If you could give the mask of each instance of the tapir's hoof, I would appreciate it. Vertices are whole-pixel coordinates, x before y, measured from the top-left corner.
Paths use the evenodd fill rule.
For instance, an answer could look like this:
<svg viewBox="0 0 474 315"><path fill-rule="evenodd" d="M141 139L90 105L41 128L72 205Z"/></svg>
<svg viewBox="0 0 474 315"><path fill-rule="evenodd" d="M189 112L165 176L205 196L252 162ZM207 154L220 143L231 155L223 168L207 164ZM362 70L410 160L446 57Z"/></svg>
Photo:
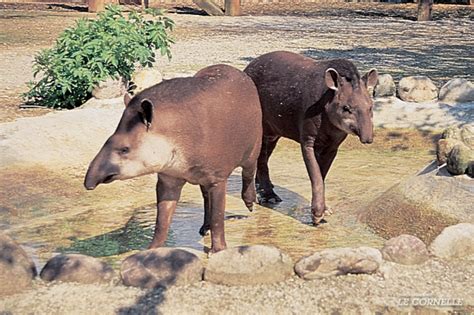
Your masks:
<svg viewBox="0 0 474 315"><path fill-rule="evenodd" d="M204 225L200 228L199 233L200 235L204 237L204 236L208 235L210 230L210 226L206 225Z"/></svg>
<svg viewBox="0 0 474 315"><path fill-rule="evenodd" d="M261 204L276 204L282 202L282 199L272 191L271 192L267 192L262 191L258 192L258 203Z"/></svg>
<svg viewBox="0 0 474 315"><path fill-rule="evenodd" d="M313 215L312 217L313 225L316 226L320 225L321 223L325 223L326 221L324 219L324 214L320 216Z"/></svg>
<svg viewBox="0 0 474 315"><path fill-rule="evenodd" d="M254 209L254 204L252 203L250 204L246 204L246 206L250 212L252 212L256 209Z"/></svg>

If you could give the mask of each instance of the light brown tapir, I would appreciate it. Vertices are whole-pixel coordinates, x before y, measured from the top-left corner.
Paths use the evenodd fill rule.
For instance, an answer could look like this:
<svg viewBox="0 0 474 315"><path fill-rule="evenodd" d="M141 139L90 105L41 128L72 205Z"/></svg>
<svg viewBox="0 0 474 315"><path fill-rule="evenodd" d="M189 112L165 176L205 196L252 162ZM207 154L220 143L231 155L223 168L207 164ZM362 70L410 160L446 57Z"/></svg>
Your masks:
<svg viewBox="0 0 474 315"><path fill-rule="evenodd" d="M256 199L254 179L257 161L261 145L262 129L262 117L258 94L254 83L245 73L227 65L215 65L203 69L192 77L166 80L141 92L132 98L125 96L126 108L115 132L107 141L91 163L86 175L84 185L89 190L95 189L97 185L154 173L159 174L156 188L157 202L157 216L154 236L149 248L164 246L170 225L183 186L186 182L200 186L204 200L205 220L200 232L204 234L210 228L212 244L211 251L216 252L226 248L224 233L224 220L226 185L228 177L235 168L242 167L242 197L247 207L251 210Z"/></svg>
<svg viewBox="0 0 474 315"><path fill-rule="evenodd" d="M263 117L263 136L262 147L259 158L256 179L260 203L274 203L282 201L273 190L273 185L269 176L268 161L280 137L285 137L300 143L303 157L311 181L312 195L311 209L313 223L317 224L322 220L326 209L324 190L324 180L341 144L349 134L357 135L362 143L373 143L373 102L368 92L368 87L373 86L377 83L378 73L374 68L362 77L353 63L345 59L324 60L318 61L292 52L278 51L263 55L253 60L244 70L253 80L257 87L261 102Z"/></svg>

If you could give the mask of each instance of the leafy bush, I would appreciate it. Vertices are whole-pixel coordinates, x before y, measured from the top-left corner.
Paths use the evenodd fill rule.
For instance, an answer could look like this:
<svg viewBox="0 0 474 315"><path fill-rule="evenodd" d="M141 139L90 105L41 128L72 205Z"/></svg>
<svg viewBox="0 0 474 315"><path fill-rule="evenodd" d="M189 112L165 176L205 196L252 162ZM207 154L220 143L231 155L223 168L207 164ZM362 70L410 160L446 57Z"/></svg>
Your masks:
<svg viewBox="0 0 474 315"><path fill-rule="evenodd" d="M153 19L147 19L144 14L133 11L126 17L118 6L109 5L104 12L100 13L97 20L82 19L77 22L75 27L67 29L59 36L53 48L41 51L35 58L33 67L35 78L40 74L40 81L28 83L30 90L23 95L27 104L35 104L55 108L73 108L81 105L89 98L94 87L100 82L105 80L109 77L117 78L122 77L129 80L137 64L151 67L155 59L155 50L159 50L161 54L171 58L170 46L173 42L168 33L174 27L174 22L157 11L148 10L144 12L152 15Z"/></svg>

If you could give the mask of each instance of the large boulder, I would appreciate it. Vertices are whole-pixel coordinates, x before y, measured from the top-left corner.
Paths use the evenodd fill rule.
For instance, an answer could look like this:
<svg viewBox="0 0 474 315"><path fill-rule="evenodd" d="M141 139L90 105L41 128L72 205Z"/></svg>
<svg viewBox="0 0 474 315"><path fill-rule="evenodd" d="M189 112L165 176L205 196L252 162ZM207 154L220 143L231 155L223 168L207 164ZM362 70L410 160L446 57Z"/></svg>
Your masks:
<svg viewBox="0 0 474 315"><path fill-rule="evenodd" d="M415 235L427 244L431 243L434 239L445 227L462 222L474 223L474 212L472 208L474 201L474 181L466 175L454 176L448 172L446 166L440 167L434 161L415 175L404 179L399 183L388 190L367 206L360 211L360 219L367 224L383 237L389 238L404 234Z"/></svg>
<svg viewBox="0 0 474 315"><path fill-rule="evenodd" d="M9 237L1 233L0 234L0 296L17 293L32 286L32 279L37 275L36 267L31 259L23 249L13 240Z"/></svg>
<svg viewBox="0 0 474 315"><path fill-rule="evenodd" d="M430 251L436 256L443 258L460 258L467 257L474 258L474 224L470 223L462 223L447 227L443 230L441 234L436 237L430 246Z"/></svg>
<svg viewBox="0 0 474 315"><path fill-rule="evenodd" d="M144 288L149 288L168 287L174 285L185 285L201 281L202 279L204 268L199 258L194 254L187 250L163 247L161 248L146 250L130 256L122 262L121 273L122 280L125 285Z"/></svg>
<svg viewBox="0 0 474 315"><path fill-rule="evenodd" d="M411 235L404 234L399 236L392 238L385 243L381 251L382 256L385 260L390 261L401 264L407 265L420 264L428 260L430 256L426 246L423 241L416 237Z"/></svg>
<svg viewBox="0 0 474 315"><path fill-rule="evenodd" d="M410 77L405 77L400 80L399 84L398 93L401 100L408 102L421 102L430 101L436 99L438 95L438 90L432 81L428 77L424 76L408 76Z"/></svg>
<svg viewBox="0 0 474 315"><path fill-rule="evenodd" d="M215 283L230 285L246 285L272 283L283 281L293 275L293 264L291 258L274 247L259 245L253 245L251 246L241 246L227 249L212 255L209 260L204 276L204 280Z"/></svg>
<svg viewBox="0 0 474 315"><path fill-rule="evenodd" d="M396 86L392 76L389 74L379 74L377 84L374 89L374 97L378 98L379 97L386 97L395 96L396 94Z"/></svg>
<svg viewBox="0 0 474 315"><path fill-rule="evenodd" d="M115 274L113 270L110 266L96 258L79 254L60 254L50 259L41 271L40 276L44 281L51 281L74 282L86 284L97 283L108 283L113 279Z"/></svg>
<svg viewBox="0 0 474 315"><path fill-rule="evenodd" d="M452 102L463 103L470 102L474 102L474 84L466 79L456 78L449 81L441 87L439 94L439 100L443 102L451 103Z"/></svg>
<svg viewBox="0 0 474 315"><path fill-rule="evenodd" d="M324 250L303 258L296 263L295 268L295 272L302 278L306 280L310 280L324 277L350 274L368 274L375 273L379 268L383 260L380 251L376 249L368 247L360 247L358 248L336 248Z"/></svg>

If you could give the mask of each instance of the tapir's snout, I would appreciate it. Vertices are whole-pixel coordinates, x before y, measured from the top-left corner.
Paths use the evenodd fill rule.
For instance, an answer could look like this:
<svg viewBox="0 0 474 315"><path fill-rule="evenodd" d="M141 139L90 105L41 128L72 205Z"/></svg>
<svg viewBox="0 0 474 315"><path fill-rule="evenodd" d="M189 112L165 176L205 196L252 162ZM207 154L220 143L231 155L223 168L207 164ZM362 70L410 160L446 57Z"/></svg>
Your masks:
<svg viewBox="0 0 474 315"><path fill-rule="evenodd" d="M100 184L106 184L111 182L115 180L119 174L119 167L115 165L108 163L99 162L96 157L91 163L85 177L84 185L87 190L92 190L96 188Z"/></svg>

